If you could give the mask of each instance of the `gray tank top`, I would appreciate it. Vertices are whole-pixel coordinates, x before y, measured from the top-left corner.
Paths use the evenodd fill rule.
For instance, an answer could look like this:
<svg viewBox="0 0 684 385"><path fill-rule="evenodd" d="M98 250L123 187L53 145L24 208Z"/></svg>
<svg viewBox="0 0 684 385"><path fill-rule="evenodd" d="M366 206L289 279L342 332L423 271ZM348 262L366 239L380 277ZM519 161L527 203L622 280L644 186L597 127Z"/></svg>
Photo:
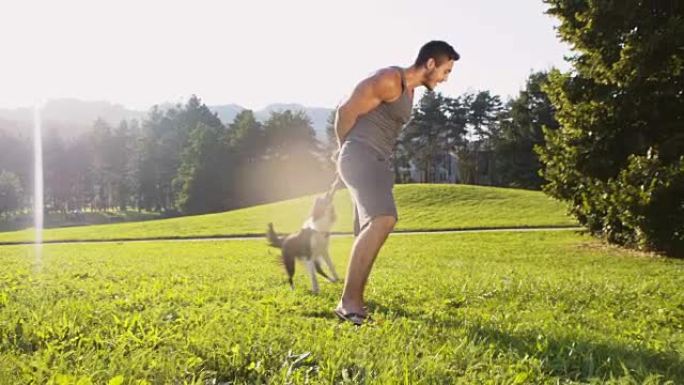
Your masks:
<svg viewBox="0 0 684 385"><path fill-rule="evenodd" d="M406 84L405 74L401 67L391 67L400 70L402 89L402 95L396 100L389 103L383 102L377 107L366 114L358 117L356 122L344 141L355 142L365 144L376 150L385 157L389 158L393 151L396 141L401 129L407 124L410 118L412 109L412 99Z"/></svg>

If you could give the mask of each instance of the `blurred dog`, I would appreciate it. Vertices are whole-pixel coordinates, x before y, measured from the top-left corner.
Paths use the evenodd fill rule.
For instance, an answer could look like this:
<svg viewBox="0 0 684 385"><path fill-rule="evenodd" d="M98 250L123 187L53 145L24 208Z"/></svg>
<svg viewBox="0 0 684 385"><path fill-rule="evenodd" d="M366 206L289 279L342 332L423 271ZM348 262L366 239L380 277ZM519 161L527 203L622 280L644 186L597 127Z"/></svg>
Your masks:
<svg viewBox="0 0 684 385"><path fill-rule="evenodd" d="M285 268L290 286L294 289L293 279L296 258L302 260L306 266L311 278L313 293L319 293L319 287L316 275L316 271L331 282L337 282L339 279L328 253L330 231L336 220L336 216L332 199L332 194L326 194L325 196L316 198L309 217L298 232L290 234L284 237L278 237L271 222L268 226L266 236L270 246L281 248L281 261ZM332 279L321 269L321 262L325 262L332 275Z"/></svg>

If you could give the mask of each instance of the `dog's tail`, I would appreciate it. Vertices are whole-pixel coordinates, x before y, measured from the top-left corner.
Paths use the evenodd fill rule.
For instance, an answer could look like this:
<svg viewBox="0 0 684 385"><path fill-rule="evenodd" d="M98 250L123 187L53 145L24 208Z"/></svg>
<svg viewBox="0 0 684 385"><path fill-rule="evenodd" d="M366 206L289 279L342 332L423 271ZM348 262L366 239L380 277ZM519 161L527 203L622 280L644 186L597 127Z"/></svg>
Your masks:
<svg viewBox="0 0 684 385"><path fill-rule="evenodd" d="M281 248L282 246L282 238L278 237L275 231L272 223L269 223L267 228L266 237L268 241L270 246Z"/></svg>

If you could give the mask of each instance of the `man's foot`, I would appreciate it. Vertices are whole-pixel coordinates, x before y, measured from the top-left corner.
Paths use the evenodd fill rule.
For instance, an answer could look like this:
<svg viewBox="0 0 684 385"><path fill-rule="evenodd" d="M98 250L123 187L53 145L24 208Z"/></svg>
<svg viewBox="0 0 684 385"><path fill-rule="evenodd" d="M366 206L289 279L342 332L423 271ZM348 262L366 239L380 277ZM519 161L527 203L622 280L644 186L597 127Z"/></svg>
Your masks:
<svg viewBox="0 0 684 385"><path fill-rule="evenodd" d="M356 326L361 326L364 322L366 320L366 316L364 316L358 313L350 312L346 312L339 308L335 308L334 312L338 317L342 321L347 321L352 323Z"/></svg>
<svg viewBox="0 0 684 385"><path fill-rule="evenodd" d="M368 312L366 306L362 304L354 304L340 300L335 310L339 310L345 313L350 313L350 312L362 315L363 317L367 317Z"/></svg>

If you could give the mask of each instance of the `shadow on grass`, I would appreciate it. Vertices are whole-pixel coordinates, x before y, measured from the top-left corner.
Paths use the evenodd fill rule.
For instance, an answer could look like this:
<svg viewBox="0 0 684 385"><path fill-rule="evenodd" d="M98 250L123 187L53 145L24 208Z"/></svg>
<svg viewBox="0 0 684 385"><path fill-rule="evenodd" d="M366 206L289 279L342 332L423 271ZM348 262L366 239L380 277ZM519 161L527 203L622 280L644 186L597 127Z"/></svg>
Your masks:
<svg viewBox="0 0 684 385"><path fill-rule="evenodd" d="M684 378L684 360L675 352L664 352L607 341L593 341L583 337L574 338L567 336L545 335L543 331L535 332L511 333L486 325L467 326L468 334L485 342L494 342L502 348L514 351L522 356L526 355L537 358L544 363L544 370L551 375L576 381L587 381L592 378L608 379L615 376L628 376L640 382L651 376L657 376L660 381L677 383Z"/></svg>
<svg viewBox="0 0 684 385"><path fill-rule="evenodd" d="M338 320L338 318L334 313L332 308L324 311L322 310L310 311L306 311L302 313L301 313L304 317L311 318L316 318L334 320Z"/></svg>
<svg viewBox="0 0 684 385"><path fill-rule="evenodd" d="M412 313L400 308L384 306L373 302L369 307L370 311L387 315L387 318L407 318L425 323L436 328L453 328L464 329L470 339L484 346L494 343L502 351L512 352L521 357L534 357L543 363L542 369L547 375L574 381L588 381L592 379L608 380L612 377L629 377L641 384L647 377L651 380L658 379L657 383L680 383L684 378L684 361L681 355L674 351L663 352L643 347L637 347L610 341L595 341L583 336L556 336L553 332L546 334L545 330L512 332L488 325L477 320L468 320L438 317L426 312Z"/></svg>

